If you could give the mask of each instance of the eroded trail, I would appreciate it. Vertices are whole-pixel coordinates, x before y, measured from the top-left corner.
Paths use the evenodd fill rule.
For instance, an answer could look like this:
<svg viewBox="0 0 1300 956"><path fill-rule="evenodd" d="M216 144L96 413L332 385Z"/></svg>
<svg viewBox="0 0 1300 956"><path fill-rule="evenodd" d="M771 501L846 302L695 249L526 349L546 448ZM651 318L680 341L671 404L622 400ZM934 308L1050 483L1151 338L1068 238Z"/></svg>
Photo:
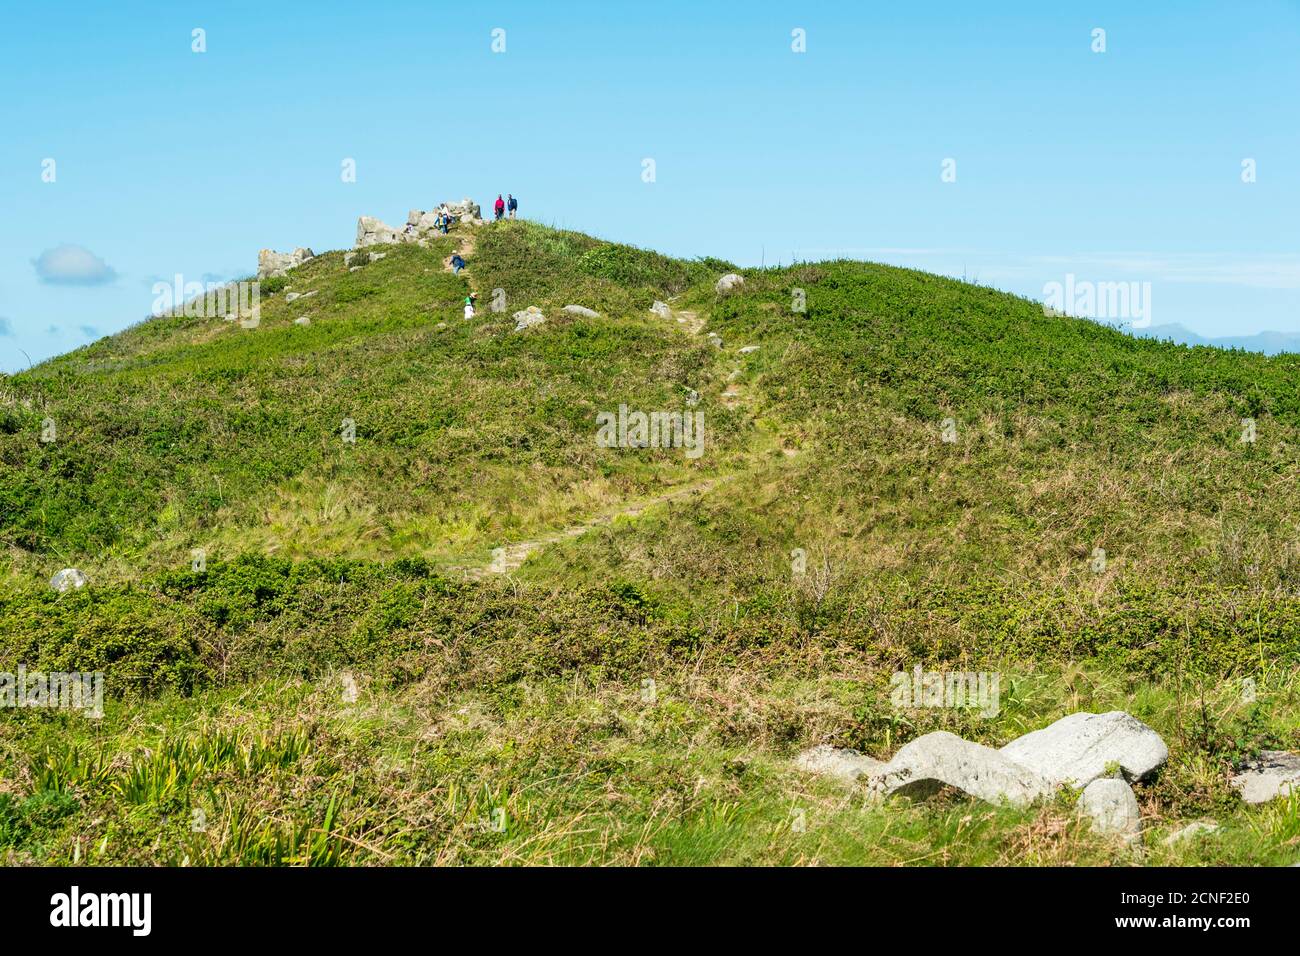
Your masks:
<svg viewBox="0 0 1300 956"><path fill-rule="evenodd" d="M733 479L734 475L706 479L682 485L655 496L620 505L588 520L538 538L507 544L494 549L491 562L482 566L457 568L470 580L477 580L496 574L504 574L519 569L532 553L553 544L579 537L591 530L609 525L619 518L634 518L652 508L698 494L703 494Z"/></svg>

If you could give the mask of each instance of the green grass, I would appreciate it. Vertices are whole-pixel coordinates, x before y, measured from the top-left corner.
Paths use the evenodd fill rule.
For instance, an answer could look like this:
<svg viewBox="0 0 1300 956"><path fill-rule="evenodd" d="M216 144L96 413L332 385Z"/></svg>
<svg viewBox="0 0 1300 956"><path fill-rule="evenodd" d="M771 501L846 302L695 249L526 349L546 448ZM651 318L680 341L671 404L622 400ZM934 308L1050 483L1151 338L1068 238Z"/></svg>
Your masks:
<svg viewBox="0 0 1300 956"><path fill-rule="evenodd" d="M477 229L466 276L441 268L460 236L399 248L351 273L332 252L263 287L262 323L254 330L216 319L156 319L0 382L0 668L104 670L109 714L101 721L28 710L0 712L0 850L12 861L199 864L574 863L1181 864L1294 862L1300 842L1296 800L1248 809L1226 785L1229 769L1263 747L1300 748L1300 600L1297 360L1139 340L976 285L867 263L833 262L747 272L742 292L722 298L712 288L727 262L683 260L521 221ZM823 741L886 757L906 740L938 728L996 745L1075 710L1125 709L1160 730L1171 762L1139 795L1149 831L1140 854L1097 839L1076 821L1070 797L1020 812L955 801L877 808L790 768L794 752ZM707 422L706 453L595 447L596 412L619 407L680 411L693 390ZM892 708L888 675L914 667L1003 673L999 716ZM466 580L501 545L555 536L510 575ZM656 298L699 313L724 347L647 311ZM1224 825L1214 836L1166 849L1163 834L1203 815ZM68 564L88 571L91 587L58 596L44 582ZM702 491L613 521L626 507L707 479ZM513 311L540 306L548 323L515 334ZM465 322L460 299L476 288L481 315ZM562 313L570 302L601 311L599 320ZM1240 442L1244 417L1256 420L1257 441ZM806 552L807 572L792 573L791 550ZM58 425L54 443L39 440L44 418Z"/></svg>

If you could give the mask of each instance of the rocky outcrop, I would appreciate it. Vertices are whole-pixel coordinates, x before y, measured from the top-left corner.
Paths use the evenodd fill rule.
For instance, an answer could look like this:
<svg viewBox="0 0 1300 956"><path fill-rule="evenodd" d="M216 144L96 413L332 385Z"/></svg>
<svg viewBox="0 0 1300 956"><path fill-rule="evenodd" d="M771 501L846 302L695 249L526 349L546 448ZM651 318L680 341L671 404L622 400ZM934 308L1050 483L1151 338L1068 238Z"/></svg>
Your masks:
<svg viewBox="0 0 1300 956"><path fill-rule="evenodd" d="M314 257L314 253L308 248L299 247L290 253L282 253L269 249L259 250L257 278L262 279L286 275L289 270L295 268L304 262Z"/></svg>
<svg viewBox="0 0 1300 956"><path fill-rule="evenodd" d="M455 222L472 225L482 224L479 205L466 198L457 202L444 202L432 211L410 209L404 227L394 227L374 217L362 216L358 219L355 247L359 249L374 245L407 242L422 243L430 237L438 234L437 221L441 213L445 213Z"/></svg>
<svg viewBox="0 0 1300 956"><path fill-rule="evenodd" d="M998 750L941 731L924 735L903 746L887 764L874 761L853 751L818 746L799 755L794 763L801 769L865 787L870 794L880 797L899 795L923 799L949 786L991 803L1005 802L1021 806L1066 786L1085 789L1102 782L1087 803L1108 821L1123 821L1131 806L1118 788L1123 787L1137 805L1126 780L1110 776L1113 769L1132 782L1148 777L1166 761L1169 752L1162 739L1151 728L1127 714L1117 711L1103 714L1077 713L1057 721L1045 729L1025 735Z"/></svg>
<svg viewBox="0 0 1300 956"><path fill-rule="evenodd" d="M1045 777L1055 786L1085 787L1093 781L1107 775L1108 767L1116 764L1128 781L1144 780L1168 760L1168 748L1157 733L1139 720L1121 711L1100 714L1081 712L1069 715L1042 729L1016 739L1001 749L1003 755Z"/></svg>
<svg viewBox="0 0 1300 956"><path fill-rule="evenodd" d="M1231 776L1230 782L1247 804L1259 804L1293 792L1300 793L1300 754L1283 751L1263 751L1258 759L1247 764L1237 773Z"/></svg>
<svg viewBox="0 0 1300 956"><path fill-rule="evenodd" d="M1134 792L1126 781L1115 778L1105 778L1092 781L1082 792L1078 805L1079 812L1091 820L1093 829L1104 834L1132 838L1140 834L1141 826L1140 810Z"/></svg>
<svg viewBox="0 0 1300 956"><path fill-rule="evenodd" d="M355 248L364 248L372 245L394 243L403 241L403 232L374 217L362 216L358 219Z"/></svg>

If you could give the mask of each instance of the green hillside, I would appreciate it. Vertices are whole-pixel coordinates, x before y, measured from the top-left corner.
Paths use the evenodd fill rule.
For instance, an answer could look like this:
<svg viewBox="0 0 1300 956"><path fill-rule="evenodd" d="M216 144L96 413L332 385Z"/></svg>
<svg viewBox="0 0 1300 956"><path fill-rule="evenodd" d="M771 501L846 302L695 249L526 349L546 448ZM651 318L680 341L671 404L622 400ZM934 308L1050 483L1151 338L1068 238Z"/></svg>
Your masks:
<svg viewBox="0 0 1300 956"><path fill-rule="evenodd" d="M126 863L1294 863L1300 843L1300 797L1247 809L1225 783L1229 767L1264 747L1300 748L1300 466L1300 360L1137 339L984 287L882 265L843 261L746 271L740 291L715 292L725 261L685 261L519 220L392 248L353 272L334 251L264 284L257 328L215 318L157 318L0 382L0 668L104 670L109 701L102 721L44 710L8 710L0 720L0 851L12 861ZM1170 764L1140 795L1150 834L1140 855L1087 833L1064 800L1019 812L954 801L870 810L790 767L791 754L823 741L887 758L903 741L939 728L996 745L1078 709L1124 709L1155 727L1170 745ZM1004 673L1000 714L891 708L889 676L914 666ZM597 446L597 415L621 408L703 414L704 450ZM1215 840L1165 848L1162 833L1205 814L1223 825ZM47 581L68 566L85 571L90 586L59 595ZM548 321L517 332L513 312L537 305ZM465 241L469 273L454 277L442 261ZM460 312L470 288L480 295L475 319Z"/></svg>

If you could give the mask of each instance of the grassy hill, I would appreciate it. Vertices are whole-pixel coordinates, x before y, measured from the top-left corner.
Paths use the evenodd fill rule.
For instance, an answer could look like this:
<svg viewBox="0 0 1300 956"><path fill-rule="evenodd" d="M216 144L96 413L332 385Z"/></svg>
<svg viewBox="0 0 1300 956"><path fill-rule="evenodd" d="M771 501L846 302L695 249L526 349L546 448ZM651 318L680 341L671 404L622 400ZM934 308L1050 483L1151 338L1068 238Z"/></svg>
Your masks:
<svg viewBox="0 0 1300 956"><path fill-rule="evenodd" d="M724 261L686 261L520 221L477 229L467 276L451 276L442 260L465 236L399 247L351 272L335 251L265 284L258 328L213 319L159 318L0 382L0 668L105 670L110 700L103 721L39 710L5 711L0 722L0 853L35 862L356 863L514 862L745 863L1294 862L1300 837L1300 799L1247 810L1225 784L1226 769L1262 746L1300 747L1299 509L1300 360L1145 341L985 288L908 270L842 261L749 271L740 292L714 292ZM1170 742L1171 763L1140 795L1151 834L1141 857L1090 835L1063 800L1021 812L952 802L871 810L789 767L796 750L825 741L885 757L911 737L940 728L996 744L1075 710L1127 709ZM1000 714L891 708L888 676L915 667L1003 673ZM620 408L702 412L706 450L597 447L596 415ZM1202 814L1224 824L1213 840L1166 849L1158 836ZM45 583L62 566L85 569L91 586L60 596ZM518 333L511 313L533 304L549 321ZM465 321L459 304L470 287L479 291L479 316ZM669 301L679 322L648 311L655 299ZM599 310L599 319L561 312L568 303ZM39 441L45 418L57 423L56 441ZM807 573L792 574L793 550L806 554Z"/></svg>

